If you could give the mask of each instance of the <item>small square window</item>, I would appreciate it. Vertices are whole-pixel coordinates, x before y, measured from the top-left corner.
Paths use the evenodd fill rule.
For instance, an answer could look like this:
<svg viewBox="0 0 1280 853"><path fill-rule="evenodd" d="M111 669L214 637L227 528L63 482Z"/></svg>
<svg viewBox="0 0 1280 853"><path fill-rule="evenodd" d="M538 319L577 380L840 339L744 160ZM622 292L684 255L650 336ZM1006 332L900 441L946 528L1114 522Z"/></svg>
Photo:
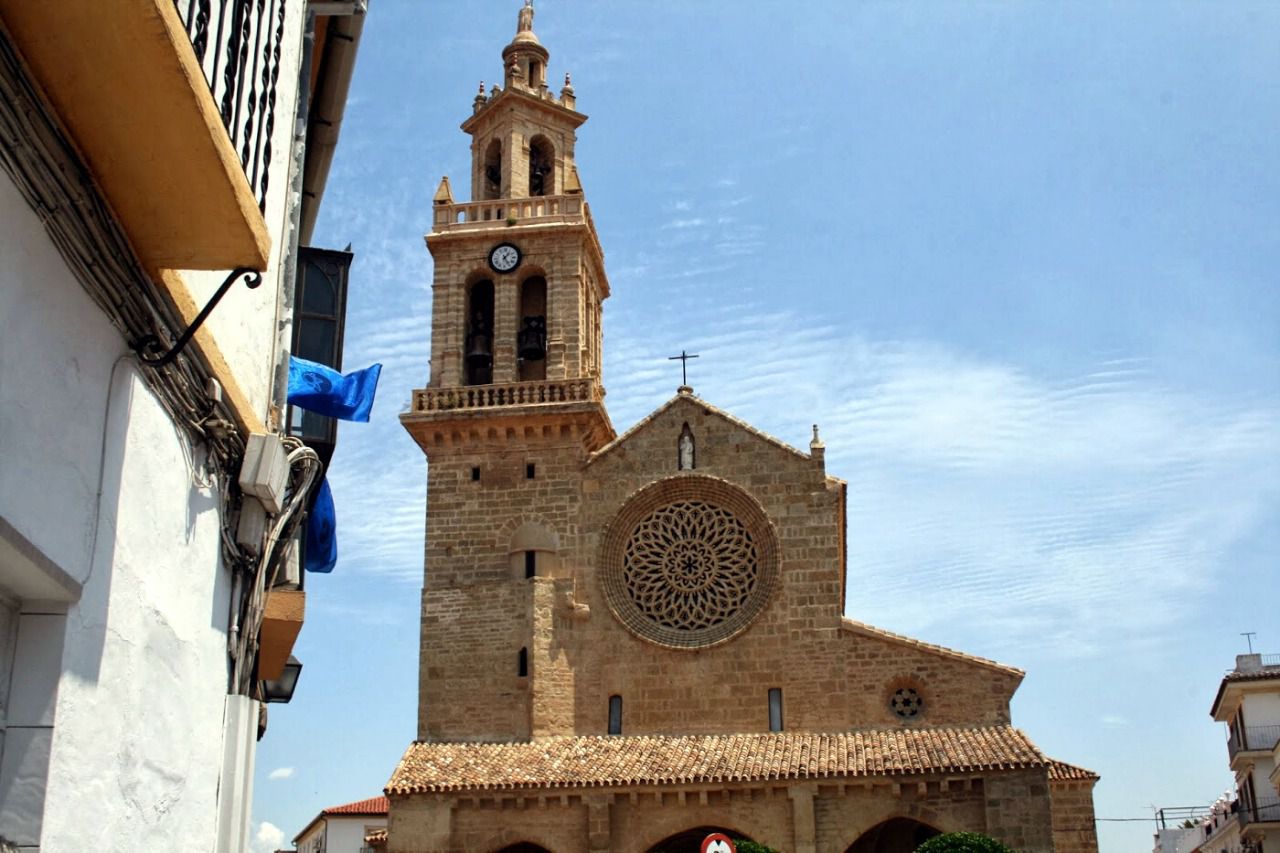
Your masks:
<svg viewBox="0 0 1280 853"><path fill-rule="evenodd" d="M535 479L536 474L535 463L528 463L526 466L525 473L526 479Z"/></svg>
<svg viewBox="0 0 1280 853"><path fill-rule="evenodd" d="M480 481L481 470L479 466L475 466L471 468L471 481Z"/></svg>

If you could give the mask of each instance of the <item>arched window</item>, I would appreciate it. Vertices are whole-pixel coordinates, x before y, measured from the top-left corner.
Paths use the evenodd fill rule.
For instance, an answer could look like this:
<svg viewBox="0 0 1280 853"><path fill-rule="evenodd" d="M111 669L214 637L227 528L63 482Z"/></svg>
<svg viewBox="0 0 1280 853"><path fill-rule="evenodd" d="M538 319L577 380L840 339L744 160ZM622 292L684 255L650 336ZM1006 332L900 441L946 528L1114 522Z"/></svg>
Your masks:
<svg viewBox="0 0 1280 853"><path fill-rule="evenodd" d="M781 688L770 688L768 691L768 700L769 728L770 732L781 732L784 730L783 719L783 713L782 692Z"/></svg>
<svg viewBox="0 0 1280 853"><path fill-rule="evenodd" d="M540 380L546 378L547 325L546 318L547 283L544 277L535 275L523 281L520 288L519 325L517 333L517 350L520 380Z"/></svg>
<svg viewBox="0 0 1280 853"><path fill-rule="evenodd" d="M611 695L608 701L608 734L613 735L620 735L622 730L622 697L619 695Z"/></svg>
<svg viewBox="0 0 1280 853"><path fill-rule="evenodd" d="M482 186L482 200L493 200L501 198L502 170L501 166L502 152L502 145L500 140L494 138L487 146L483 163Z"/></svg>
<svg viewBox="0 0 1280 853"><path fill-rule="evenodd" d="M683 426L678 441L678 470L692 470L696 468L696 448L693 434L687 422Z"/></svg>
<svg viewBox="0 0 1280 853"><path fill-rule="evenodd" d="M536 196L550 195L554 192L554 169L555 155L554 148L546 137L540 135L535 137L530 141L529 150L529 196Z"/></svg>
<svg viewBox="0 0 1280 853"><path fill-rule="evenodd" d="M473 283L467 290L467 308L465 332L465 384L471 385L486 384L492 381L494 304L494 289L492 281L486 279Z"/></svg>

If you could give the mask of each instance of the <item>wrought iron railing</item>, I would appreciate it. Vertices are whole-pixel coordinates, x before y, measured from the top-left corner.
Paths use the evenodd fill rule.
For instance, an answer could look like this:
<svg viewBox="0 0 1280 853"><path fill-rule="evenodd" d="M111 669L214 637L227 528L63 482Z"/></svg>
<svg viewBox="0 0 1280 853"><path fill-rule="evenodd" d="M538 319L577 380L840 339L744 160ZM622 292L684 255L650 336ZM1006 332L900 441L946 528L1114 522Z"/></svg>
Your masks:
<svg viewBox="0 0 1280 853"><path fill-rule="evenodd" d="M1280 740L1280 724L1269 726L1255 726L1245 727L1242 731L1233 729L1230 733L1228 742L1229 756L1234 757L1240 750L1254 750L1271 751Z"/></svg>
<svg viewBox="0 0 1280 853"><path fill-rule="evenodd" d="M271 138L274 130L277 87L280 71L286 0L174 0L175 6L186 27L193 48L242 167L261 209L265 211L265 200L269 185L269 169L272 153Z"/></svg>
<svg viewBox="0 0 1280 853"><path fill-rule="evenodd" d="M1249 804L1241 803L1239 814L1241 824L1246 825L1250 823L1271 822L1280 822L1280 799L1274 798L1258 798L1256 804Z"/></svg>

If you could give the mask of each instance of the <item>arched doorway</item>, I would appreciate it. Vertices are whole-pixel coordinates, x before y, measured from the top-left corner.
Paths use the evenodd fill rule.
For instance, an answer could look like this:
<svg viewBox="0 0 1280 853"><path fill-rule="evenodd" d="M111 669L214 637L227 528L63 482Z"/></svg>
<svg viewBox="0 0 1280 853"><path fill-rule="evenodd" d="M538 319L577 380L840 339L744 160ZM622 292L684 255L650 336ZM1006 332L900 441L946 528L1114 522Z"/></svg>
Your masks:
<svg viewBox="0 0 1280 853"><path fill-rule="evenodd" d="M540 845L528 842L521 842L501 848L497 853L552 853Z"/></svg>
<svg viewBox="0 0 1280 853"><path fill-rule="evenodd" d="M744 839L751 840L744 834L732 829L714 826L702 826L680 832L670 836L650 847L647 853L699 853L703 840L709 835L715 833L722 833L736 840Z"/></svg>
<svg viewBox="0 0 1280 853"><path fill-rule="evenodd" d="M913 853L920 844L941 832L926 824L907 818L892 818L873 827L863 834L851 845L846 849L845 853Z"/></svg>

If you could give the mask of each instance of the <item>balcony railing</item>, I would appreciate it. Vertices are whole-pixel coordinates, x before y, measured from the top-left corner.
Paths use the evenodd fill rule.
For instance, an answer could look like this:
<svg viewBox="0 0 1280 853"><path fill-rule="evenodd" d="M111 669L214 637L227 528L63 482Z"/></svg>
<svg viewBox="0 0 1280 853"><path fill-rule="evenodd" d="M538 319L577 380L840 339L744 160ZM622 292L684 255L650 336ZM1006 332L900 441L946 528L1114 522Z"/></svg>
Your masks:
<svg viewBox="0 0 1280 853"><path fill-rule="evenodd" d="M417 413L543 405L570 402L598 402L603 399L603 390L597 379L580 379L533 381L444 388L419 389L414 391L413 411Z"/></svg>
<svg viewBox="0 0 1280 853"><path fill-rule="evenodd" d="M1228 742L1229 756L1234 757L1238 752L1255 750L1270 751L1280 742L1280 724L1269 726L1259 726L1245 727L1242 732L1235 730L1231 731Z"/></svg>
<svg viewBox="0 0 1280 853"><path fill-rule="evenodd" d="M1280 798L1258 798L1256 805L1240 804L1239 817L1242 827L1251 823L1274 822L1280 822Z"/></svg>
<svg viewBox="0 0 1280 853"><path fill-rule="evenodd" d="M280 72L286 0L174 0L175 6L186 27L192 45L231 141L260 208L265 210L278 79Z"/></svg>
<svg viewBox="0 0 1280 853"><path fill-rule="evenodd" d="M579 193L555 196L535 196L524 198L512 198L437 205L434 214L434 226L436 231L455 230L491 226L496 223L524 224L531 223L544 224L561 222L574 223L583 221L586 208L583 198Z"/></svg>

